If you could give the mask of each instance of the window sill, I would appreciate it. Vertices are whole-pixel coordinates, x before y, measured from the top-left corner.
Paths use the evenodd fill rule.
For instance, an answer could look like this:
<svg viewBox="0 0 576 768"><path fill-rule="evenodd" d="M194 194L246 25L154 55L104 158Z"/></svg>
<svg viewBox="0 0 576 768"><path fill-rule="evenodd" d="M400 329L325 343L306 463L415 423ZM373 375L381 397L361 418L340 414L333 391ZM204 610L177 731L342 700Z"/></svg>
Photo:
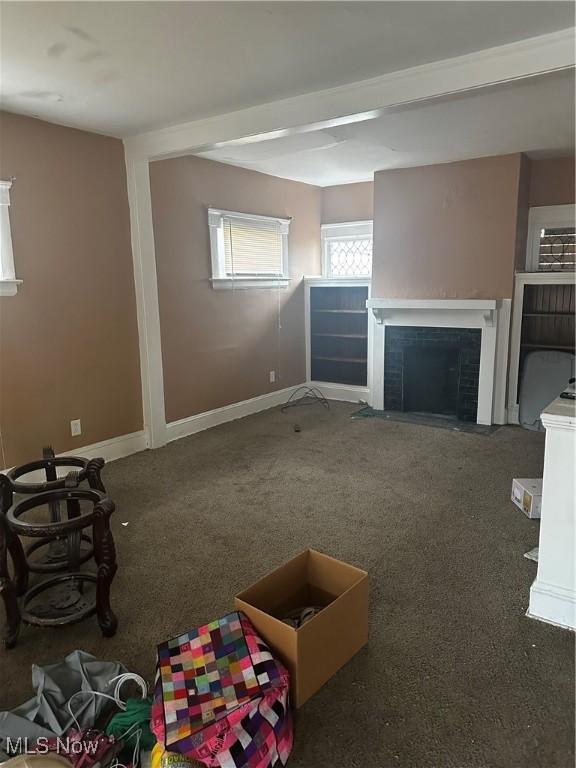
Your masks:
<svg viewBox="0 0 576 768"><path fill-rule="evenodd" d="M286 288L289 286L290 278L227 278L212 278L211 281L213 289L230 289L263 288Z"/></svg>
<svg viewBox="0 0 576 768"><path fill-rule="evenodd" d="M330 276L323 275L319 276L304 276L305 283L312 283L316 282L321 283L328 283L346 285L347 288L350 285L369 285L371 282L371 276Z"/></svg>
<svg viewBox="0 0 576 768"><path fill-rule="evenodd" d="M16 279L0 279L0 296L12 296L17 294L18 285L19 285L24 281Z"/></svg>

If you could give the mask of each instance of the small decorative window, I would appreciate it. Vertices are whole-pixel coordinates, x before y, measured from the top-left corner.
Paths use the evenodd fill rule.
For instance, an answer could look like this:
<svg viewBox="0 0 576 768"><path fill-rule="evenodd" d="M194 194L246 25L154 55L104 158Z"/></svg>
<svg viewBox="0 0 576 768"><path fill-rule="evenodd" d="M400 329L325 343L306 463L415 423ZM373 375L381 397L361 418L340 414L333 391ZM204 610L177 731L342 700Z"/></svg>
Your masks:
<svg viewBox="0 0 576 768"><path fill-rule="evenodd" d="M257 215L232 212L222 210L208 209L212 264L212 283L215 288L226 287L285 287L288 283L288 242L289 220Z"/></svg>
<svg viewBox="0 0 576 768"><path fill-rule="evenodd" d="M372 269L373 231L372 221L358 222L326 225L322 225L322 242L324 269L324 276L331 278L370 278Z"/></svg>
<svg viewBox="0 0 576 768"><path fill-rule="evenodd" d="M16 279L13 255L9 210L10 202L10 190L12 185L12 181L4 181L0 180L0 296L8 296L15 295L17 291L17 285L23 281Z"/></svg>
<svg viewBox="0 0 576 768"><path fill-rule="evenodd" d="M538 270L543 271L562 271L567 270L574 271L576 264L576 235L575 226L569 227L558 227L542 228L540 233Z"/></svg>
<svg viewBox="0 0 576 768"><path fill-rule="evenodd" d="M576 267L576 207L573 205L559 206L536 207L530 209L526 270L533 271L553 272L558 271L574 271Z"/></svg>

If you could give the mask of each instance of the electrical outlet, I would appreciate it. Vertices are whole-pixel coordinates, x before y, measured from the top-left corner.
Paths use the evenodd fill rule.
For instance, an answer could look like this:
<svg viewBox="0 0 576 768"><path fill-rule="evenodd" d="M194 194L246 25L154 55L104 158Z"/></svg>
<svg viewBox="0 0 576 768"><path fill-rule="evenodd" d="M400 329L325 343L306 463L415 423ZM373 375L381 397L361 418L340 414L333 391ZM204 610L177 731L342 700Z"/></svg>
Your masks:
<svg viewBox="0 0 576 768"><path fill-rule="evenodd" d="M269 372L269 379L270 383L275 383L276 379L276 374L274 370L273 370Z"/></svg>
<svg viewBox="0 0 576 768"><path fill-rule="evenodd" d="M80 419L76 419L70 421L71 435L73 436L77 436L81 435L81 421Z"/></svg>

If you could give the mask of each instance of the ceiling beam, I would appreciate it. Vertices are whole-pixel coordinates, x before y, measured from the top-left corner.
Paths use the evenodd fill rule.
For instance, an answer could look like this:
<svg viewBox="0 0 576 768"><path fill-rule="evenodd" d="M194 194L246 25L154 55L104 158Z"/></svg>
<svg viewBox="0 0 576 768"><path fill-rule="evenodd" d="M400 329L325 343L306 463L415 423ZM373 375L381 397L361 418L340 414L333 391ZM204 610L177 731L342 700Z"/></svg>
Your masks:
<svg viewBox="0 0 576 768"><path fill-rule="evenodd" d="M574 40L575 28L565 30L395 72L371 79L264 104L241 110L143 133L124 140L127 155L135 159L155 159L198 151L226 143L242 140L259 141L300 132L305 132L336 124L379 117L385 109L574 67L576 63Z"/></svg>

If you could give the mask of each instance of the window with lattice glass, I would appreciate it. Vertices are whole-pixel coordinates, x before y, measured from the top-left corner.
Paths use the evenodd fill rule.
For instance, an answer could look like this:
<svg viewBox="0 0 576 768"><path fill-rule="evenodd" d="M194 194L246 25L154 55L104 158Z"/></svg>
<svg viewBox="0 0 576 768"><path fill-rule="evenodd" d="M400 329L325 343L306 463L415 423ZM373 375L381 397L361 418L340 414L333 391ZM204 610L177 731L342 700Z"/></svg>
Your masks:
<svg viewBox="0 0 576 768"><path fill-rule="evenodd" d="M568 227L542 228L540 232L540 237L538 257L538 269L541 271L574 271L576 266L576 231L574 226Z"/></svg>
<svg viewBox="0 0 576 768"><path fill-rule="evenodd" d="M361 239L331 240L328 245L328 253L330 274L335 277L358 276L370 276L372 264L372 239L365 238Z"/></svg>
<svg viewBox="0 0 576 768"><path fill-rule="evenodd" d="M372 251L373 245L371 221L343 223L322 225L322 235L324 258L324 273L327 277L340 278L370 278L372 269Z"/></svg>

